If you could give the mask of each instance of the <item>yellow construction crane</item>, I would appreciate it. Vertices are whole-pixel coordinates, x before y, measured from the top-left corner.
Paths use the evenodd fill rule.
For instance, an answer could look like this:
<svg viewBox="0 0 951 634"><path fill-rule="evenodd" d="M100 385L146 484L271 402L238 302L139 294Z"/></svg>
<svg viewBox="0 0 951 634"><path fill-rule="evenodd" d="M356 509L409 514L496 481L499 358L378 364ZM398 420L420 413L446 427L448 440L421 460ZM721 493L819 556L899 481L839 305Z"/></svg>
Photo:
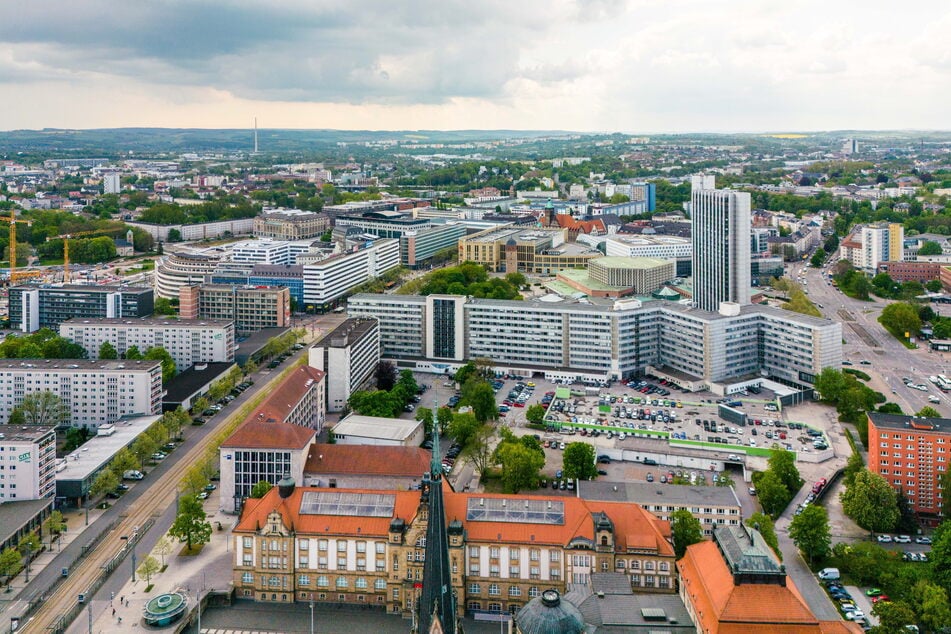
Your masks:
<svg viewBox="0 0 951 634"><path fill-rule="evenodd" d="M28 225L32 225L32 220L16 217L15 210L11 210L11 216L1 218L9 224L10 275L9 283L12 287L18 280L40 276L40 271L16 271L16 223L20 222Z"/></svg>
<svg viewBox="0 0 951 634"><path fill-rule="evenodd" d="M88 237L102 234L121 233L125 230L123 227L110 228L88 231L70 233L47 237L47 241L55 239L63 239L64 265L64 275L63 284L69 284L69 240L78 237Z"/></svg>

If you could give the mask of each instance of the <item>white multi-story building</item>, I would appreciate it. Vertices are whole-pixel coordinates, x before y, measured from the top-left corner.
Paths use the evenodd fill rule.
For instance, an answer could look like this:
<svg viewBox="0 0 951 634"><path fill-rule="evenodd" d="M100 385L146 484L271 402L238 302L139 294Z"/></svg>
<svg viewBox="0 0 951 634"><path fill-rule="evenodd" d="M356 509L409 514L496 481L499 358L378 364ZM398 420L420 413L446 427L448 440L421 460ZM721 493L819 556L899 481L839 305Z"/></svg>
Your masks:
<svg viewBox="0 0 951 634"><path fill-rule="evenodd" d="M841 359L841 324L764 306L724 303L718 312L703 311L678 304L621 300L611 308L581 303L477 299L458 296L425 297L360 294L350 298L347 305L352 314L379 319L382 353L405 367L436 369L457 365L470 358L491 358L497 367L530 371L543 370L550 378L575 378L579 376L625 378L657 368L668 368L693 378L690 382L723 383L742 377L766 375L795 385L808 386L824 367L838 367ZM453 300L440 310L435 310L439 301ZM448 347L448 342L461 342L460 346Z"/></svg>
<svg viewBox="0 0 951 634"><path fill-rule="evenodd" d="M325 308L344 295L352 288L399 266L400 262L399 239L380 239L358 250L332 256L320 261L303 265L304 304L308 307Z"/></svg>
<svg viewBox="0 0 951 634"><path fill-rule="evenodd" d="M56 451L55 426L38 426L0 425L0 503L45 498L54 496L56 488L55 477Z"/></svg>
<svg viewBox="0 0 951 634"><path fill-rule="evenodd" d="M681 259L690 259L692 254L692 245L690 239L676 236L658 235L621 235L615 234L606 237L606 255L620 257L645 257L672 260Z"/></svg>
<svg viewBox="0 0 951 634"><path fill-rule="evenodd" d="M235 262L243 262L282 265L286 266L292 264L289 241L275 240L268 238L243 241L232 245L231 260Z"/></svg>
<svg viewBox="0 0 951 634"><path fill-rule="evenodd" d="M25 396L35 392L50 391L62 400L69 413L69 424L74 427L96 428L100 425L114 422L122 416L152 414L161 412L162 386L161 362L148 360L120 360L98 361L66 359L0 359L0 420L8 420L12 410L21 404Z"/></svg>
<svg viewBox="0 0 951 634"><path fill-rule="evenodd" d="M717 311L721 302L749 303L751 278L750 272L751 198L749 193L728 190L694 189L691 196L693 295L695 306L708 311Z"/></svg>
<svg viewBox="0 0 951 634"><path fill-rule="evenodd" d="M235 349L235 328L234 321L189 319L73 319L62 323L59 330L60 335L84 347L90 359L98 359L100 346L108 341L122 357L132 345L142 352L153 347L162 347L171 355L179 372L199 363L234 361Z"/></svg>
<svg viewBox="0 0 951 634"><path fill-rule="evenodd" d="M369 381L380 359L380 333L378 319L348 319L311 346L309 353L309 365L326 373L327 412L338 412L343 409L352 393Z"/></svg>
<svg viewBox="0 0 951 634"><path fill-rule="evenodd" d="M106 194L119 194L121 190L120 173L112 171L114 172L107 172L103 174L103 192Z"/></svg>

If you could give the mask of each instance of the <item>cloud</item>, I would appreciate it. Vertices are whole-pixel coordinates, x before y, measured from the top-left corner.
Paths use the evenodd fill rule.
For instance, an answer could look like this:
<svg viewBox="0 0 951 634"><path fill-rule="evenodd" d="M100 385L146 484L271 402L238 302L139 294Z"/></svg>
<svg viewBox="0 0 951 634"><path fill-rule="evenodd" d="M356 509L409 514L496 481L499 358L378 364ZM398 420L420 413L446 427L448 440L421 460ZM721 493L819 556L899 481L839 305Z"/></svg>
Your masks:
<svg viewBox="0 0 951 634"><path fill-rule="evenodd" d="M410 127L436 121L447 127L522 127L645 131L865 127L947 127L940 103L951 100L951 57L943 44L951 27L951 7L937 0L925 0L915 10L929 19L922 29L915 20L895 20L893 5L882 0L791 0L782 3L751 0L438 0L340 2L335 0L152 0L143 3L112 0L46 0L4 9L0 19L0 87L19 98L5 105L4 127L127 125L224 125L226 121L247 120L249 112L266 113L276 126L333 120L338 127ZM39 102L53 93L72 105L60 111Z"/></svg>

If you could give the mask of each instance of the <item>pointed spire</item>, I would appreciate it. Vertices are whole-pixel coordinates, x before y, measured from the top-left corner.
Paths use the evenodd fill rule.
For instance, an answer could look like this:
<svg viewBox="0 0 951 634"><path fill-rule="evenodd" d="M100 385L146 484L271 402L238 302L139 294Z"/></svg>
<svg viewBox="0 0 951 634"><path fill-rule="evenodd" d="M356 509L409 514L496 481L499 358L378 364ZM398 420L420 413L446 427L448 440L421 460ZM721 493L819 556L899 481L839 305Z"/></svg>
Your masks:
<svg viewBox="0 0 951 634"><path fill-rule="evenodd" d="M432 444L432 454L430 475L433 481L441 480L442 472L439 439L438 408L438 397L434 396L433 407Z"/></svg>

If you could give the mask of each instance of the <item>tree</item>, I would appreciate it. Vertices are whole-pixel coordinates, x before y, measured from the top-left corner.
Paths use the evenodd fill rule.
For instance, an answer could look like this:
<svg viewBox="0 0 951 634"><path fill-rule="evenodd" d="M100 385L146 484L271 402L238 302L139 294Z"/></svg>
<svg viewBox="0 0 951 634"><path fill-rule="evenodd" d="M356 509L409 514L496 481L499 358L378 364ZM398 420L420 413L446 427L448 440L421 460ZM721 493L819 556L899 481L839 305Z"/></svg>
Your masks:
<svg viewBox="0 0 951 634"><path fill-rule="evenodd" d="M258 370L258 365L253 359L248 359L242 368L242 373L246 376L253 374Z"/></svg>
<svg viewBox="0 0 951 634"><path fill-rule="evenodd" d="M202 414L210 405L210 401L203 396L198 398L193 402L192 407L192 411L196 416Z"/></svg>
<svg viewBox="0 0 951 634"><path fill-rule="evenodd" d="M160 564L155 558L149 555L142 561L137 570L140 576L145 577L148 585L150 585L152 575L156 573L160 570Z"/></svg>
<svg viewBox="0 0 951 634"><path fill-rule="evenodd" d="M146 434L140 434L132 444L131 447L132 452L138 460L140 464L144 464L150 460L153 453L157 452L158 445L153 439Z"/></svg>
<svg viewBox="0 0 951 634"><path fill-rule="evenodd" d="M944 520L934 532L931 556L933 576L935 581L945 588L951 587L951 520Z"/></svg>
<svg viewBox="0 0 951 634"><path fill-rule="evenodd" d="M927 282L926 281L925 286L926 290L933 293L941 292L942 288L943 288L941 282L938 280L931 280Z"/></svg>
<svg viewBox="0 0 951 634"><path fill-rule="evenodd" d="M815 268L821 268L822 265L827 255L826 251L820 246L813 255L810 261L811 266Z"/></svg>
<svg viewBox="0 0 951 634"><path fill-rule="evenodd" d="M913 586L910 596L920 620L927 628L933 631L939 631L941 627L951 624L951 609L947 591L942 587L924 580L920 580Z"/></svg>
<svg viewBox="0 0 951 634"><path fill-rule="evenodd" d="M66 524L62 512L58 510L54 510L46 520L44 521L43 526L49 536L50 546L52 546L53 537L60 534L64 530L66 529Z"/></svg>
<svg viewBox="0 0 951 634"><path fill-rule="evenodd" d="M918 254L921 255L941 255L943 252L941 245L939 243L932 241L924 241L919 249Z"/></svg>
<svg viewBox="0 0 951 634"><path fill-rule="evenodd" d="M142 360L143 357L138 347L134 345L127 347L125 354L125 359L132 360Z"/></svg>
<svg viewBox="0 0 951 634"><path fill-rule="evenodd" d="M879 601L872 606L872 612L879 620L879 625L869 630L870 634L888 634L909 632L904 626L915 623L916 617L912 608L903 601Z"/></svg>
<svg viewBox="0 0 951 634"><path fill-rule="evenodd" d="M871 532L888 532L893 529L899 518L899 513L896 494L887 481L880 475L872 472L867 469L863 469L855 475L852 486L847 488L840 496L845 514L863 528Z"/></svg>
<svg viewBox="0 0 951 634"><path fill-rule="evenodd" d="M165 569L165 556L171 553L173 542L167 535L163 535L156 544L155 549L160 555L162 568Z"/></svg>
<svg viewBox="0 0 951 634"><path fill-rule="evenodd" d="M828 555L831 543L831 537L826 510L822 507L817 505L809 505L803 509L799 515L794 516L789 529L789 535L800 551L809 559L810 563Z"/></svg>
<svg viewBox="0 0 951 634"><path fill-rule="evenodd" d="M432 409L425 407L417 407L415 414L415 420L420 421L424 423L424 433L428 438L432 432L432 428L434 423L434 418Z"/></svg>
<svg viewBox="0 0 951 634"><path fill-rule="evenodd" d="M508 442L499 445L497 452L498 461L502 465L501 482L506 493L516 493L523 489L531 489L537 486L540 471L544 466L545 460L543 456L519 443Z"/></svg>
<svg viewBox="0 0 951 634"><path fill-rule="evenodd" d="M20 407L14 407L11 411L7 424L12 426L19 425L26 425L26 420L23 411Z"/></svg>
<svg viewBox="0 0 951 634"><path fill-rule="evenodd" d="M893 334L898 337L905 337L905 332L910 336L916 336L919 332L921 327L921 323L917 307L906 302L895 302L885 307L878 319L881 324Z"/></svg>
<svg viewBox="0 0 951 634"><path fill-rule="evenodd" d="M756 483L757 494L760 500L761 506L766 513L773 517L778 517L786 507L791 499L791 494L776 474L772 470L767 470L761 474Z"/></svg>
<svg viewBox="0 0 951 634"><path fill-rule="evenodd" d="M451 438L462 447L466 447L479 429L483 426L472 413L455 413L449 425L447 432L450 438Z"/></svg>
<svg viewBox="0 0 951 634"><path fill-rule="evenodd" d="M115 473L121 474L129 470L136 470L140 468L141 463L129 448L124 447L115 454L110 464L110 466Z"/></svg>
<svg viewBox="0 0 951 634"><path fill-rule="evenodd" d="M597 469L595 459L595 450L593 445L585 442L570 442L566 447L563 453L563 464L564 476L569 479L593 479L597 474Z"/></svg>
<svg viewBox="0 0 951 634"><path fill-rule="evenodd" d="M142 357L147 360L151 360L160 361L162 365L162 372L163 384L167 383L176 375L176 364L170 354L165 348L156 346L148 349Z"/></svg>
<svg viewBox="0 0 951 634"><path fill-rule="evenodd" d="M475 364L470 361L458 369L455 374L454 377L455 382L460 385L464 385L470 376L477 374L477 370Z"/></svg>
<svg viewBox="0 0 951 634"><path fill-rule="evenodd" d="M854 481L855 475L864 469L865 465L864 461L860 453L856 452L850 455L843 473L843 482L846 488L850 487Z"/></svg>
<svg viewBox="0 0 951 634"><path fill-rule="evenodd" d="M785 450L777 444L773 444L772 453L768 460L768 469L776 475L790 493L794 495L801 487L803 483L802 479L795 464L795 453Z"/></svg>
<svg viewBox="0 0 951 634"><path fill-rule="evenodd" d="M63 450L67 453L72 452L86 442L90 438L90 433L88 429L84 427L69 427L66 431L65 435L66 441Z"/></svg>
<svg viewBox="0 0 951 634"><path fill-rule="evenodd" d="M168 232L167 239L168 242L179 242L182 240L182 236L180 230L176 228L170 228Z"/></svg>
<svg viewBox="0 0 951 634"><path fill-rule="evenodd" d="M929 406L924 406L916 415L916 416L928 418L942 418L941 413L933 407Z"/></svg>
<svg viewBox="0 0 951 634"><path fill-rule="evenodd" d="M153 312L158 315L173 316L177 314L177 310L169 298L160 297L155 299Z"/></svg>
<svg viewBox="0 0 951 634"><path fill-rule="evenodd" d="M119 478L113 470L107 467L100 472L92 484L89 492L91 497L97 497L103 495L116 489L120 483Z"/></svg>
<svg viewBox="0 0 951 634"><path fill-rule="evenodd" d="M374 373L377 389L387 391L391 390L395 386L397 379L397 371L395 365L391 362L387 360L380 360L377 365Z"/></svg>
<svg viewBox="0 0 951 634"><path fill-rule="evenodd" d="M70 413L60 397L50 391L45 390L26 395L18 408L23 412L25 423L29 425L46 425L59 426L68 422Z"/></svg>
<svg viewBox="0 0 951 634"><path fill-rule="evenodd" d="M831 402L837 401L841 395L845 387L845 375L839 370L827 367L822 370L816 379L815 383L815 387L824 400Z"/></svg>
<svg viewBox="0 0 951 634"><path fill-rule="evenodd" d="M0 552L0 577L6 577L8 584L10 579L16 575L23 568L22 557L20 553L15 548L11 546Z"/></svg>
<svg viewBox="0 0 951 634"><path fill-rule="evenodd" d="M749 527L757 529L765 541L781 561L783 557L782 552L779 546L777 534L776 534L773 521L769 516L760 512L751 515L744 523Z"/></svg>
<svg viewBox="0 0 951 634"><path fill-rule="evenodd" d="M498 418L498 407L495 399L495 395L491 385L480 379L470 379L464 384L462 394L462 402L472 407L474 415L479 422L484 423L490 420L494 420Z"/></svg>
<svg viewBox="0 0 951 634"><path fill-rule="evenodd" d="M679 559L683 557L688 546L703 541L703 533L700 521L687 509L679 509L671 514L671 531L675 554L675 558Z"/></svg>
<svg viewBox="0 0 951 634"><path fill-rule="evenodd" d="M940 473L938 482L941 495L941 515L945 518L951 518L951 471L946 470Z"/></svg>
<svg viewBox="0 0 951 634"><path fill-rule="evenodd" d="M452 409L446 406L443 406L438 409L436 418L438 423L440 432L445 433L454 416L454 413Z"/></svg>
<svg viewBox="0 0 951 634"><path fill-rule="evenodd" d="M374 391L359 391L353 392L348 400L351 409L361 415L390 418L397 417L402 412L404 404L395 393L381 390Z"/></svg>
<svg viewBox="0 0 951 634"><path fill-rule="evenodd" d="M271 483L265 480L258 481L252 488L250 495L251 498L258 499L262 498L274 487Z"/></svg>
<svg viewBox="0 0 951 634"><path fill-rule="evenodd" d="M106 341L100 345L98 353L98 358L102 360L111 360L118 359L118 354L114 346L110 342Z"/></svg>
<svg viewBox="0 0 951 634"><path fill-rule="evenodd" d="M186 496L180 499L178 513L172 526L169 530L169 534L185 544L188 551L192 550L192 545L202 545L211 540L212 526L206 519L206 514L200 501L192 496Z"/></svg>
<svg viewBox="0 0 951 634"><path fill-rule="evenodd" d="M394 389L402 400L404 405L408 403L411 399L419 393L419 386L410 370L403 370L399 372L397 381Z"/></svg>
<svg viewBox="0 0 951 634"><path fill-rule="evenodd" d="M530 423L536 425L542 425L546 411L544 406L537 404L529 406L526 410L526 420Z"/></svg>
<svg viewBox="0 0 951 634"><path fill-rule="evenodd" d="M204 488L208 482L200 466L196 465L189 468L185 473L179 485L179 489L185 496L194 496L200 493Z"/></svg>
<svg viewBox="0 0 951 634"><path fill-rule="evenodd" d="M482 425L471 438L469 443L463 450L463 454L470 462L480 478L483 478L488 471L491 464L493 452L490 444L495 432L491 426L487 425Z"/></svg>

